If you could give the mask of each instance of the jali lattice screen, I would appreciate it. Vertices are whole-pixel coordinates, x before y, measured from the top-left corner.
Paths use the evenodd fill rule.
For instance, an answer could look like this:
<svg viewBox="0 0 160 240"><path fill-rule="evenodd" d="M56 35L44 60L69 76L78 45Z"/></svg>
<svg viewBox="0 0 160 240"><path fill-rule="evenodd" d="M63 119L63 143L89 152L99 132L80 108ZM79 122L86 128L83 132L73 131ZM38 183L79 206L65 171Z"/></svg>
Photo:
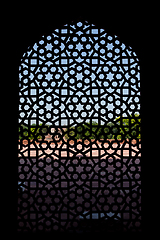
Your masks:
<svg viewBox="0 0 160 240"><path fill-rule="evenodd" d="M51 34L43 36L32 46L27 49L22 58L19 69L19 122L18 157L19 161L18 170L18 185L17 230L30 232L43 231L70 232L141 231L141 126L140 103L140 72L139 59L131 47L127 46L115 35L108 35L106 31L86 21L68 23L59 29L55 29Z"/></svg>

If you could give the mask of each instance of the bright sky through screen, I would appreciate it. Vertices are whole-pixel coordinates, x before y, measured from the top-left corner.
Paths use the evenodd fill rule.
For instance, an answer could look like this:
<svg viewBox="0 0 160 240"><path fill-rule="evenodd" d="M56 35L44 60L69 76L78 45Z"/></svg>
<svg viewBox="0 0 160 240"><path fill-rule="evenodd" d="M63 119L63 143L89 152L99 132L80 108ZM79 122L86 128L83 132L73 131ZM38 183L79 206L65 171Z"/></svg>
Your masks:
<svg viewBox="0 0 160 240"><path fill-rule="evenodd" d="M36 73L39 77L38 82L35 76L31 72L28 78L24 79L23 81L26 85L29 81L30 86L29 90L30 92L30 96L35 103L30 111L28 111L28 118L32 115L31 120L31 125L37 121L34 120L37 110L38 110L42 118L43 113L45 108L49 115L51 111L59 111L54 108L50 96L48 96L44 108L38 109L36 102L37 90L39 95L43 91L39 83L41 78L40 75L42 75L43 80L42 85L49 94L53 90L47 87L47 82L51 82L51 87L55 87L55 83L56 82L52 81L57 79L58 83L58 87L55 91L59 94L59 91L61 91L61 99L63 96L67 96L67 84L61 88L61 82L64 80L70 82L72 85L72 89L76 90L76 88L81 89L84 81L85 83L83 90L88 96L93 95L98 97L99 91L94 84L95 80L100 87L103 79L103 85L107 90L108 93L114 94L115 100L120 101L119 99L116 99L116 93L114 93L115 88L118 83L121 90L123 104L119 107L124 111L126 107L125 102L129 100L131 104L132 98L128 98L129 95L133 95L134 102L137 102L137 112L138 114L140 109L139 98L140 93L138 90L140 86L140 76L139 71L136 76L138 80L137 84L138 85L134 84L135 79L131 77L127 72L122 80L120 74L116 74L116 78L114 82L114 71L116 71L115 67L112 68L112 72L108 72L106 75L106 79L113 83L108 87L108 82L104 80L104 75L99 73L101 70L99 66L95 66L97 59L93 58L92 60L91 69L93 69L92 73L89 73L87 62L82 63L84 70L80 71L80 67L82 60L81 56L77 59L77 63L80 66L76 69L76 63L71 65L72 66L65 69L66 73L63 75L63 71L60 67L56 75L52 74L56 69L51 61L47 63L50 68L51 63L52 64L51 71L45 74L45 67L47 72L47 66L42 68L41 66L37 64L36 56L30 59L30 67L32 70L32 65L37 67ZM39 51L41 54L41 59L45 61L44 47L48 58L49 58L51 54L50 51L53 51L53 43L47 43L45 47L43 46ZM93 110L80 103L76 103L76 99L75 101L76 108L75 110L80 112ZM106 48L107 48L108 56L111 57L111 61L108 61L109 66L112 66L113 62L109 50L112 50L115 46L111 43L107 43ZM82 51L84 47L80 42L76 45L76 49L79 53L81 51L82 56L86 55L85 49ZM113 111L114 107L114 101L108 101L107 104L107 109L109 112ZM105 50L96 43L93 48L98 52L100 47L100 54L104 55ZM134 92L134 88L138 95L135 97L130 91L129 80L131 84ZM128 65L128 60L125 56L122 60L123 68ZM43 105L44 95L39 96L39 105ZM25 70L23 71L23 75L28 75L28 66L25 65ZM67 59L62 57L61 62L62 65L67 63ZM33 51L38 51L38 46L36 42L33 47ZM98 34L98 29L92 29L91 34ZM93 106L97 112L100 107L98 103ZM66 105L62 104L60 105L59 110L63 111ZM63 40L60 47L62 52L65 48ZM24 100L22 95L20 91L20 102L23 104ZM66 119L62 119L61 124L63 125L67 125ZM71 53L73 54L72 58L73 58L78 56L76 51ZM76 96L81 96L83 92L76 92ZM130 56L130 47L125 49ZM83 32L79 31L75 33L80 36ZM121 46L122 50L126 47L122 42ZM38 86L38 89L34 87L34 80ZM68 29L62 29L62 35ZM40 40L38 44L43 44L44 40ZM122 113L117 110L117 117ZM87 87L91 84L91 92ZM72 42L76 41L76 37L73 37ZM19 76L20 82L22 77L20 72ZM104 100L105 105L105 95L101 95ZM28 96L26 96L28 102L31 102ZM86 43L86 48L89 48L89 44ZM82 118L85 117L85 113L82 113ZM58 48L53 52L58 53ZM20 90L23 91L25 90L26 86ZM50 35L46 38L50 41ZM69 45L68 48L72 48L73 45ZM27 104L23 109L27 110ZM63 79L61 80L59 76L63 76ZM21 112L21 105L19 105L19 109ZM98 74L98 80L97 77L94 71ZM118 53L118 48L114 50ZM92 54L92 48L89 53ZM28 55L30 54L30 51L27 51ZM57 44L56 41L55 39L54 44ZM102 39L101 44L104 44L103 41ZM82 36L82 41L85 40ZM72 74L74 77L70 78ZM85 76L88 74L88 78ZM28 62L27 58L25 61ZM43 79L45 75L45 80ZM73 94L70 93L69 96ZM54 36L54 32L52 35ZM63 56L63 54L60 55ZM67 100L70 101L70 99ZM96 119L93 120L96 121Z"/></svg>

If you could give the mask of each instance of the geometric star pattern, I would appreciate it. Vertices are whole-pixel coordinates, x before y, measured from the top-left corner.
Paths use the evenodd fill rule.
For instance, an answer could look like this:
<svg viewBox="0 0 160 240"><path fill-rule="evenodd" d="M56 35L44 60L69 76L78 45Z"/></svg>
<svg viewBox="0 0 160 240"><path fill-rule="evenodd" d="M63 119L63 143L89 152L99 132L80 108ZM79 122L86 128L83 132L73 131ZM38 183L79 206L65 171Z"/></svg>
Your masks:
<svg viewBox="0 0 160 240"><path fill-rule="evenodd" d="M19 193L18 197L17 230L31 232L44 231L67 232L80 232L141 231L141 141L139 137L140 127L136 127L136 135L131 135L135 124L139 124L140 114L140 72L139 59L131 47L125 45L116 35L108 35L106 31L86 21L79 21L67 24L58 29L53 30L52 34L43 36L34 45L29 47L22 57L19 69L19 114L18 165L18 185ZM124 120L128 120L130 124L126 128ZM84 123L88 127L88 131L85 135ZM86 137L80 138L75 137L80 133ZM92 122L96 123L96 128L92 127ZM97 135L100 128L103 134ZM126 138L126 131L131 136ZM109 139L108 134L115 136Z"/></svg>

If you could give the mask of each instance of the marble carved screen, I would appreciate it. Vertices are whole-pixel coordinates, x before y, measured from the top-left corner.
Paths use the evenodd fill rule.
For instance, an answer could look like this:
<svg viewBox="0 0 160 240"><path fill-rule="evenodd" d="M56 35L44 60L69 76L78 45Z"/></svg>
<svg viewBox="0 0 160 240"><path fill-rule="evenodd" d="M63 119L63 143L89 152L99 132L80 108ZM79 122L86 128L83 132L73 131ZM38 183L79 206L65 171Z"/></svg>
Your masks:
<svg viewBox="0 0 160 240"><path fill-rule="evenodd" d="M141 126L140 103L140 71L139 60L135 52L130 46L126 46L116 35L109 35L105 30L85 21L79 21L64 25L59 29L53 30L51 34L42 36L33 46L28 47L21 60L19 70L19 114L18 165L18 183L17 230L31 232L44 231L67 232L92 232L141 231Z"/></svg>

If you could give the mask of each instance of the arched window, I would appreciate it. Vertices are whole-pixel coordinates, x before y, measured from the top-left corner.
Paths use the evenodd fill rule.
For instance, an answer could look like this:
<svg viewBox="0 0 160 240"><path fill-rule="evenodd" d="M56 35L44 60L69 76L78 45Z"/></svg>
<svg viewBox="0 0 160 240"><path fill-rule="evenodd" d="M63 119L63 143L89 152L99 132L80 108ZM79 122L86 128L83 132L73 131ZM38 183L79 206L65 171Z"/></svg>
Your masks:
<svg viewBox="0 0 160 240"><path fill-rule="evenodd" d="M72 231L82 232L89 231L122 231L141 230L141 130L140 99L140 71L139 60L133 49L121 42L118 36L109 34L104 30L86 21L78 21L69 23L47 35L42 36L33 46L29 46L22 58L19 68L19 140L18 144L19 174L18 185L19 189L18 210L18 230L36 231L45 230L65 232Z"/></svg>

